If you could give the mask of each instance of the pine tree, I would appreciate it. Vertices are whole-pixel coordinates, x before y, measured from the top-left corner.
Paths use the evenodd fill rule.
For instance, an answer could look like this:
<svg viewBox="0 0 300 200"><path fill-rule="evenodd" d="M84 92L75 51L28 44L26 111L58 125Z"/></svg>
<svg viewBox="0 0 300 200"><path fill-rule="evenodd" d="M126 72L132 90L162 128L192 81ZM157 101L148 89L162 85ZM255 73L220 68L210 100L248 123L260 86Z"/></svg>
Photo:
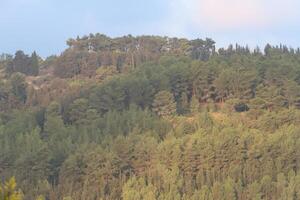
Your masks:
<svg viewBox="0 0 300 200"><path fill-rule="evenodd" d="M224 194L225 200L237 200L237 195L235 189L235 185L234 181L230 178L227 178L225 182L223 188L224 186Z"/></svg>
<svg viewBox="0 0 300 200"><path fill-rule="evenodd" d="M16 181L14 177L12 177L9 181L4 184L4 186L1 186L0 189L0 200L22 200L23 198L23 196L21 192L16 190L16 185L17 187Z"/></svg>
<svg viewBox="0 0 300 200"><path fill-rule="evenodd" d="M191 99L190 105L190 109L191 113L195 114L199 112L200 107L199 102L196 96L194 94Z"/></svg>
<svg viewBox="0 0 300 200"><path fill-rule="evenodd" d="M17 98L20 102L25 103L27 98L27 94L26 90L27 86L24 75L20 73L16 73L11 76L11 88L12 92Z"/></svg>
<svg viewBox="0 0 300 200"><path fill-rule="evenodd" d="M29 68L30 66L29 74L35 76L37 76L39 72L39 62L38 57L35 51L34 51L31 56L30 60L30 64Z"/></svg>
<svg viewBox="0 0 300 200"><path fill-rule="evenodd" d="M144 179L142 178L138 178L132 177L134 178L129 179L123 187L122 192L122 196L123 200L142 200L140 199L147 200L152 200L156 199L157 192L155 187L150 183L148 185L146 184Z"/></svg>
<svg viewBox="0 0 300 200"><path fill-rule="evenodd" d="M174 115L176 112L176 103L175 103L173 95L170 92L166 91L159 91L155 96L154 101L152 105L153 108L152 108L154 112L156 112L159 116L163 117L170 116Z"/></svg>
<svg viewBox="0 0 300 200"><path fill-rule="evenodd" d="M184 93L183 93L178 103L177 104L177 113L180 114L184 114L188 113L189 109L189 104L187 95Z"/></svg>

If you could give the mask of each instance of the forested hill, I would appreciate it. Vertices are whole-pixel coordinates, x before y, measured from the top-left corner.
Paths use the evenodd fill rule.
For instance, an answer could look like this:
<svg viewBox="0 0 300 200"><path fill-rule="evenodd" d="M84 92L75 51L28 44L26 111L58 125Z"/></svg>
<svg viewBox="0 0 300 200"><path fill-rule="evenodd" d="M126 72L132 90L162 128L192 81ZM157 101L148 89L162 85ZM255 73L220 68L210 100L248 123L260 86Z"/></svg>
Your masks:
<svg viewBox="0 0 300 200"><path fill-rule="evenodd" d="M199 39L193 40L153 36L128 36L113 38L99 34L91 35L67 41L68 48L58 56L53 56L43 59L35 52L28 56L22 51L17 51L15 55L1 54L0 62L0 177L8 182L4 187L0 186L0 200L3 196L11 200L44 200L77 200L114 199L133 200L137 199L160 200L252 200L263 199L300 200L300 50L281 45L277 46L266 45L264 49L257 48L253 50L239 45L231 45L226 48L216 49L213 39Z"/></svg>

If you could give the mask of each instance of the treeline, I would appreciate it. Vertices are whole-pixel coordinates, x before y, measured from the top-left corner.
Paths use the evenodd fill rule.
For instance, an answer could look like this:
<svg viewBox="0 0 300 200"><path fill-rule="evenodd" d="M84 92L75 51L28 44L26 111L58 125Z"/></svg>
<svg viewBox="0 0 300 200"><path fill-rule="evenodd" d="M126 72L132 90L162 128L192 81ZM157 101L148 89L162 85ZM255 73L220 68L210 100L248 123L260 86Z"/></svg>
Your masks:
<svg viewBox="0 0 300 200"><path fill-rule="evenodd" d="M15 52L15 56L4 54L2 55L0 60L0 64L4 66L6 73L11 74L17 72L23 73L23 74L31 76L37 76L39 73L39 63L41 59L36 53L37 52L33 52L31 56L26 55L22 50Z"/></svg>
<svg viewBox="0 0 300 200"><path fill-rule="evenodd" d="M134 69L143 63L151 61L157 61L162 55L187 55L195 59L206 60L215 52L215 42L210 39L202 40L200 39L192 40L154 36L146 36L134 37L130 35L118 38L111 38L101 34L95 34L97 35L89 34L91 35L75 39L71 39L67 41L69 48L58 58L55 69L55 75L62 77L72 77L79 74L92 77L100 66L115 66L118 72L127 72Z"/></svg>
<svg viewBox="0 0 300 200"><path fill-rule="evenodd" d="M20 56L3 55L0 62L2 79L0 85L0 176L6 178L15 177L24 194L15 189L15 183L12 178L7 184L18 198L55 200L60 199L86 200L93 199L156 199L161 200L218 199L222 200L247 199L287 199L296 200L300 198L300 179L299 175L300 161L300 110L300 59L299 50L290 49L283 45L276 47L267 45L263 52L257 48L253 51L238 45L216 50L212 40L192 40L146 36L113 38L99 34L68 41L69 47L62 55L42 60L38 58L39 74L32 80L32 73L25 73L33 56L23 55L22 70L9 71L7 66L18 66ZM0 198L8 188L0 189Z"/></svg>

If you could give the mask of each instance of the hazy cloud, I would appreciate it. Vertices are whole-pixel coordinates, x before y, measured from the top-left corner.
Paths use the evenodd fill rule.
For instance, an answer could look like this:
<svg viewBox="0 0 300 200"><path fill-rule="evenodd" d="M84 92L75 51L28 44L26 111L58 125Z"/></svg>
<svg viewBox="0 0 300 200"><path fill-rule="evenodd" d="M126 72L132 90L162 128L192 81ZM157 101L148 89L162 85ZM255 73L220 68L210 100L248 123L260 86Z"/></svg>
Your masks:
<svg viewBox="0 0 300 200"><path fill-rule="evenodd" d="M300 2L297 0L170 0L170 10L169 21L174 24L172 28L178 32L182 32L191 26L203 30L216 30L220 31L224 30L241 29L266 29L282 25L283 24L295 24L295 22L299 22L300 16L298 10L300 7Z"/></svg>

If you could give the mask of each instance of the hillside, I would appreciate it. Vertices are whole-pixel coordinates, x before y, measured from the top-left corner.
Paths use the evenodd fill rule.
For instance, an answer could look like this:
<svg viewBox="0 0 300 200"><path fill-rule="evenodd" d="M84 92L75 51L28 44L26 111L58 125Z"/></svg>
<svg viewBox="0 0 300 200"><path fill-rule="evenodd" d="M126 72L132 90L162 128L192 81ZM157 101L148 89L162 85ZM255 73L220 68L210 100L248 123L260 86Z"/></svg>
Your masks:
<svg viewBox="0 0 300 200"><path fill-rule="evenodd" d="M0 174L4 181L14 177L23 195L15 191L22 199L69 200L119 199L128 200L142 199L175 200L247 200L300 199L300 50L289 48L285 45L275 46L268 45L261 51L258 47L254 50L238 45L217 49L212 39L199 39L193 40L154 36L128 36L113 38L100 34L92 34L79 38L67 40L68 48L59 55L43 59L35 52L28 56L22 51L17 51L15 55L3 54L0 58ZM14 185L14 179L11 180L9 184Z"/></svg>

